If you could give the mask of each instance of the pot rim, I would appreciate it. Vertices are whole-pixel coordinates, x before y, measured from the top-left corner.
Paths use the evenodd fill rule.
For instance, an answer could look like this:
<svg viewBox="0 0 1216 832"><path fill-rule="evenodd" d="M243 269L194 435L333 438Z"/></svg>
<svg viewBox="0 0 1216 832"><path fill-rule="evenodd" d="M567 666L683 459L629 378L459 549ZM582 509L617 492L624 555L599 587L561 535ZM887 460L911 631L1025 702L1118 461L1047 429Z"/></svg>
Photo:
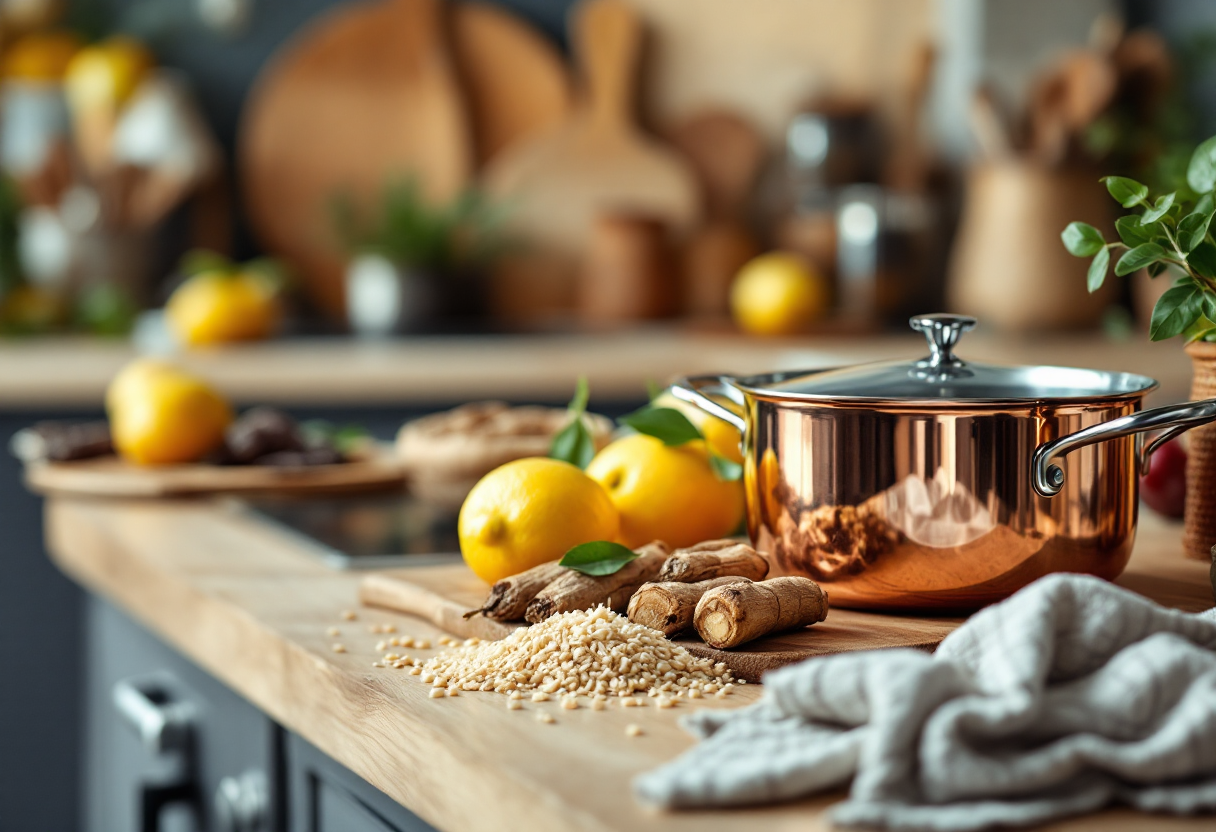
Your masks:
<svg viewBox="0 0 1216 832"><path fill-rule="evenodd" d="M976 406L1007 407L1011 406L1032 407L1037 405L1080 404L1090 403L1107 404L1140 399L1160 386L1154 378L1132 373L1121 373L1136 389L1070 396L996 397L964 397L938 398L859 396L783 391L757 387L766 379L775 382L785 378L805 376L841 369L848 369L850 365L809 370L780 371L741 377L723 375L719 377L721 382L753 398L777 403L790 402L832 405L860 405L878 407L910 407L914 409L937 410ZM1034 369L1104 372L1056 365L1039 365Z"/></svg>

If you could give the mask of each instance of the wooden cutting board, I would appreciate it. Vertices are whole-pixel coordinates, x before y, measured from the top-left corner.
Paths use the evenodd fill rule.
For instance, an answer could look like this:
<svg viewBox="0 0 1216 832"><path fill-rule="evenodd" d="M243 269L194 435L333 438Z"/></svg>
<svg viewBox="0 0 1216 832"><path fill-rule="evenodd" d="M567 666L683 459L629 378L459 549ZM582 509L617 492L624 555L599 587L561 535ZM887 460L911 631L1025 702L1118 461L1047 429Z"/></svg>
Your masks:
<svg viewBox="0 0 1216 832"><path fill-rule="evenodd" d="M634 119L634 86L642 39L640 21L625 0L586 0L572 10L571 40L587 83L571 118L551 131L503 152L484 172L487 191L511 205L510 225L520 237L527 254L506 270L495 293L512 301L508 314L570 309L574 304L576 273L596 216L605 211L625 211L659 217L677 234L685 233L701 213L696 184L686 164L664 144L640 131Z"/></svg>
<svg viewBox="0 0 1216 832"><path fill-rule="evenodd" d="M825 621L804 629L759 639L734 650L717 650L692 637L677 638L677 642L696 655L724 662L735 675L750 682L758 681L764 672L815 656L898 646L931 651L965 619L898 616L833 609ZM422 567L371 573L360 584L360 603L381 607L416 615L457 636L498 640L523 624L506 624L477 616L466 620L463 613L480 606L489 588L462 564Z"/></svg>
<svg viewBox="0 0 1216 832"><path fill-rule="evenodd" d="M244 112L238 149L248 217L264 248L295 266L310 297L322 310L341 318L345 307L343 273L345 257L333 226L333 198L344 191L363 204L379 197L387 180L416 176L429 197L439 202L451 198L468 183L474 161L468 120L444 31L444 0L381 0L341 5L304 28L278 53L256 84Z"/></svg>
<svg viewBox="0 0 1216 832"><path fill-rule="evenodd" d="M338 464L301 467L259 466L223 466L195 464L144 467L130 464L114 455L70 462L47 462L28 464L25 469L25 482L30 489L44 495L67 495L109 497L161 498L213 494L275 493L280 494L326 494L404 489L405 473L395 454L388 453L370 459Z"/></svg>
<svg viewBox="0 0 1216 832"><path fill-rule="evenodd" d="M557 125L569 115L572 98L571 82L565 62L555 47L533 28L501 7L479 2L453 4L451 10L451 34L453 54L465 95L473 132L477 163L482 165L508 147Z"/></svg>

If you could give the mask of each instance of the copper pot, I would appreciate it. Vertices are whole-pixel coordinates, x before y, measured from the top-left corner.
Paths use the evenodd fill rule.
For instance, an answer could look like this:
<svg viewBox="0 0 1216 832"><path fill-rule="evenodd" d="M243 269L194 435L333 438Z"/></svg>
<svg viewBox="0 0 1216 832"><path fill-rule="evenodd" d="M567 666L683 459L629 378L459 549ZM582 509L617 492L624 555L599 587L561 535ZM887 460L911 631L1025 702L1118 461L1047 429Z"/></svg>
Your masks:
<svg viewBox="0 0 1216 832"><path fill-rule="evenodd" d="M930 355L922 360L747 377L705 376L680 380L671 392L742 430L749 531L758 548L769 555L776 574L806 575L824 584L836 606L879 609L972 609L1003 598L1048 572L1086 572L1113 580L1129 560L1137 519L1138 483L1153 450L1162 441L1193 426L1216 420L1216 399L1140 412L1142 400L1158 383L1145 376L1060 367L1007 367L964 362L952 353L962 333L976 326L973 317L927 314L910 320L929 340Z"/></svg>

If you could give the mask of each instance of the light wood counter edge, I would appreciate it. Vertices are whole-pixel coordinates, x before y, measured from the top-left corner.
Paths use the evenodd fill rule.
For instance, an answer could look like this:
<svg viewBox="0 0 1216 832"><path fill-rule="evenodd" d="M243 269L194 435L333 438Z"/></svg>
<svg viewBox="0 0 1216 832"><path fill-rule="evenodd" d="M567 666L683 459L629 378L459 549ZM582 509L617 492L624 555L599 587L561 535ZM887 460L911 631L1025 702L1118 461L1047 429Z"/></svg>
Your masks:
<svg viewBox="0 0 1216 832"><path fill-rule="evenodd" d="M501 696L481 693L430 701L428 686L402 672L371 668L377 636L367 633L368 622L395 624L402 631L434 638L437 632L418 620L382 611L358 610L359 621L340 621L340 610L355 609L358 573L333 572L302 552L287 537L203 501L149 502L56 498L47 503L47 546L59 567L87 588L106 597L290 730L295 731L433 825L444 830L700 830L751 828L760 823L772 831L830 829L822 810L840 796L760 809L662 814L639 808L629 794L630 777L677 755L692 743L675 724L685 706L668 712L649 708L564 711L551 702L509 713ZM1177 528L1151 519L1144 523L1129 580L1164 580L1193 606L1203 598L1207 565L1180 560ZM1146 817L1120 809L1049 827L1110 832L1143 828ZM1209 829L1211 819L1152 818L1154 829ZM755 686L710 707L741 705L759 695ZM333 653L326 627L337 626L348 652ZM545 726L533 718L537 707L553 713L559 724ZM643 738L625 738L623 727L630 722L643 726Z"/></svg>

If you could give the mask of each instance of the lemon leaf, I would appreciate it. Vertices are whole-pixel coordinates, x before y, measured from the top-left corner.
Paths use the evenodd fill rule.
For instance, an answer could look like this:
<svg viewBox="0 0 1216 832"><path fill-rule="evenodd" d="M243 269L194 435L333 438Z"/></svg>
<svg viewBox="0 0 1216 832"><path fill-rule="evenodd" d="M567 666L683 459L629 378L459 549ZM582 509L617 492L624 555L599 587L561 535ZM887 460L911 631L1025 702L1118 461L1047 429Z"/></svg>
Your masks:
<svg viewBox="0 0 1216 832"><path fill-rule="evenodd" d="M576 384L576 388L574 396L568 406L569 411L576 416L581 416L586 410L587 405L589 401L589 386L585 376L580 376Z"/></svg>
<svg viewBox="0 0 1216 832"><path fill-rule="evenodd" d="M570 463L584 470L595 456L596 450L594 441L584 424L581 415L577 415L570 423L552 438L548 457Z"/></svg>
<svg viewBox="0 0 1216 832"><path fill-rule="evenodd" d="M711 451L709 457L710 465L718 479L724 481L737 481L742 477L743 469L742 465L716 453Z"/></svg>
<svg viewBox="0 0 1216 832"><path fill-rule="evenodd" d="M591 576L604 576L613 574L638 557L638 553L621 544L609 541L593 541L578 545L568 550L559 563L560 565Z"/></svg>
<svg viewBox="0 0 1216 832"><path fill-rule="evenodd" d="M623 424L642 434L648 435L658 439L668 446L675 446L704 438L700 430L680 411L672 408L656 407L648 406L618 419Z"/></svg>

